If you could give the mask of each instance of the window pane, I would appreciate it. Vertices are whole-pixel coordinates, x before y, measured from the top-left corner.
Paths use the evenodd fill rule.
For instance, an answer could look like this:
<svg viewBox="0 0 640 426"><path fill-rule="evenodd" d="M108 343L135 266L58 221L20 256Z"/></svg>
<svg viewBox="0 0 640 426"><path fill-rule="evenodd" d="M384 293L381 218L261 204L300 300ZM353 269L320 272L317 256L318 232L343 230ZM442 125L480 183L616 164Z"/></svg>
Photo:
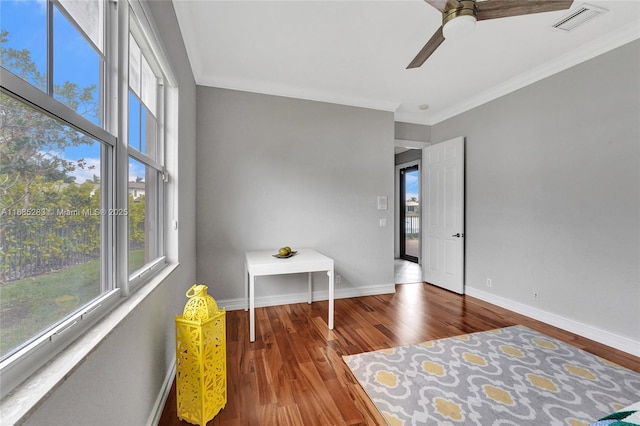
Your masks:
<svg viewBox="0 0 640 426"><path fill-rule="evenodd" d="M129 85L130 87L136 95L140 96L141 74L141 65L140 61L141 57L141 52L139 47L137 43L130 33L129 42Z"/></svg>
<svg viewBox="0 0 640 426"><path fill-rule="evenodd" d="M47 64L46 2L2 0L0 6L0 34L2 55L0 62L4 68L27 81L42 91L47 92Z"/></svg>
<svg viewBox="0 0 640 426"><path fill-rule="evenodd" d="M3 106L3 113L0 119L0 281L0 320L2 324L0 342L0 357L4 357L101 294L101 229L102 213L100 176L101 168L101 143L34 109L13 98L1 93L0 102Z"/></svg>
<svg viewBox="0 0 640 426"><path fill-rule="evenodd" d="M74 25L73 26L58 9L54 7L54 42L53 46L54 52L54 97L95 124L101 125L100 91L101 87L101 58Z"/></svg>
<svg viewBox="0 0 640 426"><path fill-rule="evenodd" d="M142 80L141 84L142 88L142 100L152 114L156 115L157 90L158 82L156 77L144 56L142 56Z"/></svg>
<svg viewBox="0 0 640 426"><path fill-rule="evenodd" d="M140 127L141 134L140 135L140 139L141 145L138 149L142 152L144 152L146 148L147 128L147 109L143 106L142 105L141 119L142 121Z"/></svg>
<svg viewBox="0 0 640 426"><path fill-rule="evenodd" d="M128 198L129 236L129 275L146 264L159 257L158 244L158 202L159 176L156 170L130 157L129 162L129 194Z"/></svg>
<svg viewBox="0 0 640 426"><path fill-rule="evenodd" d="M128 124L129 128L129 145L141 152L141 129L142 125L141 120L141 106L140 102L135 94L130 90L129 93L129 120Z"/></svg>
<svg viewBox="0 0 640 426"><path fill-rule="evenodd" d="M104 37L104 1L96 0L58 0L79 26L89 37L93 43L100 51L104 53L104 47L103 43Z"/></svg>
<svg viewBox="0 0 640 426"><path fill-rule="evenodd" d="M158 79L152 69L132 34L130 34L130 58L129 83L130 87L129 104L130 111L129 116L129 145L153 159L157 159L157 121L156 114L158 110L157 106L158 98L157 94L158 88Z"/></svg>
<svg viewBox="0 0 640 426"><path fill-rule="evenodd" d="M156 159L156 147L157 127L157 123L156 119L147 109L143 107L144 124L143 133L141 137L142 146L141 150L151 158Z"/></svg>
<svg viewBox="0 0 640 426"><path fill-rule="evenodd" d="M129 146L147 155L154 160L156 159L157 143L157 121L154 115L150 113L144 104L142 104L135 94L130 89L129 94Z"/></svg>

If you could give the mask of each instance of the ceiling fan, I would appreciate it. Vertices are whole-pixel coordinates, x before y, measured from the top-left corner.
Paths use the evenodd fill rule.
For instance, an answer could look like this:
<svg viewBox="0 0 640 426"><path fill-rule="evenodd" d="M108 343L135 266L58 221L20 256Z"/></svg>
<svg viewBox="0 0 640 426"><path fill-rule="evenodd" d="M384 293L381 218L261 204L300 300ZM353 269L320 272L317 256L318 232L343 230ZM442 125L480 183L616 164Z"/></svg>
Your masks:
<svg viewBox="0 0 640 426"><path fill-rule="evenodd" d="M574 0L488 0L484 1L468 0L424 0L429 4L434 7L442 13L442 25L431 38L407 67L407 69L420 67L447 38L452 39L468 33L472 31L477 21L501 18L545 12L569 9Z"/></svg>

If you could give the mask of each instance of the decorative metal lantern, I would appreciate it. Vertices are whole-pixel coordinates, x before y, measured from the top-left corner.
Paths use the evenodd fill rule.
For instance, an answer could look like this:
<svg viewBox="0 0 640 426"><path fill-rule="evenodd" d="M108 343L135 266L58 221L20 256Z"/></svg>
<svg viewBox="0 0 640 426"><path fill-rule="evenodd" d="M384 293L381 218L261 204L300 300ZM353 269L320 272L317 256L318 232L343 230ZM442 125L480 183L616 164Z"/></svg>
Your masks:
<svg viewBox="0 0 640 426"><path fill-rule="evenodd" d="M225 311L219 310L214 299L207 294L207 285L192 285L186 295L189 299L185 306L182 316L176 314L176 384L177 414L179 418L193 424L204 426L210 420L227 404L226 375L226 340Z"/></svg>

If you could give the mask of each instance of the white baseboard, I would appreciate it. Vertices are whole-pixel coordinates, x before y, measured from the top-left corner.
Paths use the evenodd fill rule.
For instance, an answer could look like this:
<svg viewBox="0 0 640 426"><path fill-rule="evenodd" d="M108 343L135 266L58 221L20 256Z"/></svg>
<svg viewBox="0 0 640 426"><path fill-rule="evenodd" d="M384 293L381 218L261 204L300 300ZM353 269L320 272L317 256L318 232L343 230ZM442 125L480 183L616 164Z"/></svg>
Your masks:
<svg viewBox="0 0 640 426"><path fill-rule="evenodd" d="M157 397L147 423L148 426L157 426L161 417L164 408L173 383L176 371L176 361L174 357L171 367L166 375L161 388L160 392Z"/></svg>
<svg viewBox="0 0 640 426"><path fill-rule="evenodd" d="M465 287L466 294L501 307L535 319L565 330L636 356L640 356L640 342L635 340L612 333L590 325L586 324L512 300L470 287Z"/></svg>
<svg viewBox="0 0 640 426"><path fill-rule="evenodd" d="M338 289L335 290L335 299L358 297L372 295L395 293L395 283L379 285ZM259 297L255 298L255 307L262 307L282 305L307 302L307 297L308 293L304 292L302 293L284 294ZM245 309L246 303L244 298L237 298L233 299L221 299L216 301L218 306L229 311ZM312 296L312 301L328 300L328 290L323 290L319 291L313 291Z"/></svg>
<svg viewBox="0 0 640 426"><path fill-rule="evenodd" d="M335 291L335 298L338 299L366 296L384 294L390 294L396 292L395 283L387 284L372 286L360 287L356 287L344 289L339 289ZM328 300L328 291L325 291L325 296L321 296L318 300Z"/></svg>

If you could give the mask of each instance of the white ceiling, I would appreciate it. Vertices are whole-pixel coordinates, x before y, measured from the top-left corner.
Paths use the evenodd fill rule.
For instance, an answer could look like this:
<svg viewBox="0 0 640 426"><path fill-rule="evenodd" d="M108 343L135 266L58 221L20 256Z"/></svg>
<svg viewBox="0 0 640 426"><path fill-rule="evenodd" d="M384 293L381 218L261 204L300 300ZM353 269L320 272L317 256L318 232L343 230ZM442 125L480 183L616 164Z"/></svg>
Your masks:
<svg viewBox="0 0 640 426"><path fill-rule="evenodd" d="M598 55L640 37L640 0L586 1L610 11L568 33L550 27L569 11L552 12L479 22L473 33L463 40L446 40L420 69L405 70L408 64L441 24L441 14L422 0L371 1L367 0L341 1L260 1L173 0L174 5L197 84L392 111L397 121L425 124L433 124ZM418 109L422 103L430 105L426 111ZM572 10L585 2L574 1Z"/></svg>

